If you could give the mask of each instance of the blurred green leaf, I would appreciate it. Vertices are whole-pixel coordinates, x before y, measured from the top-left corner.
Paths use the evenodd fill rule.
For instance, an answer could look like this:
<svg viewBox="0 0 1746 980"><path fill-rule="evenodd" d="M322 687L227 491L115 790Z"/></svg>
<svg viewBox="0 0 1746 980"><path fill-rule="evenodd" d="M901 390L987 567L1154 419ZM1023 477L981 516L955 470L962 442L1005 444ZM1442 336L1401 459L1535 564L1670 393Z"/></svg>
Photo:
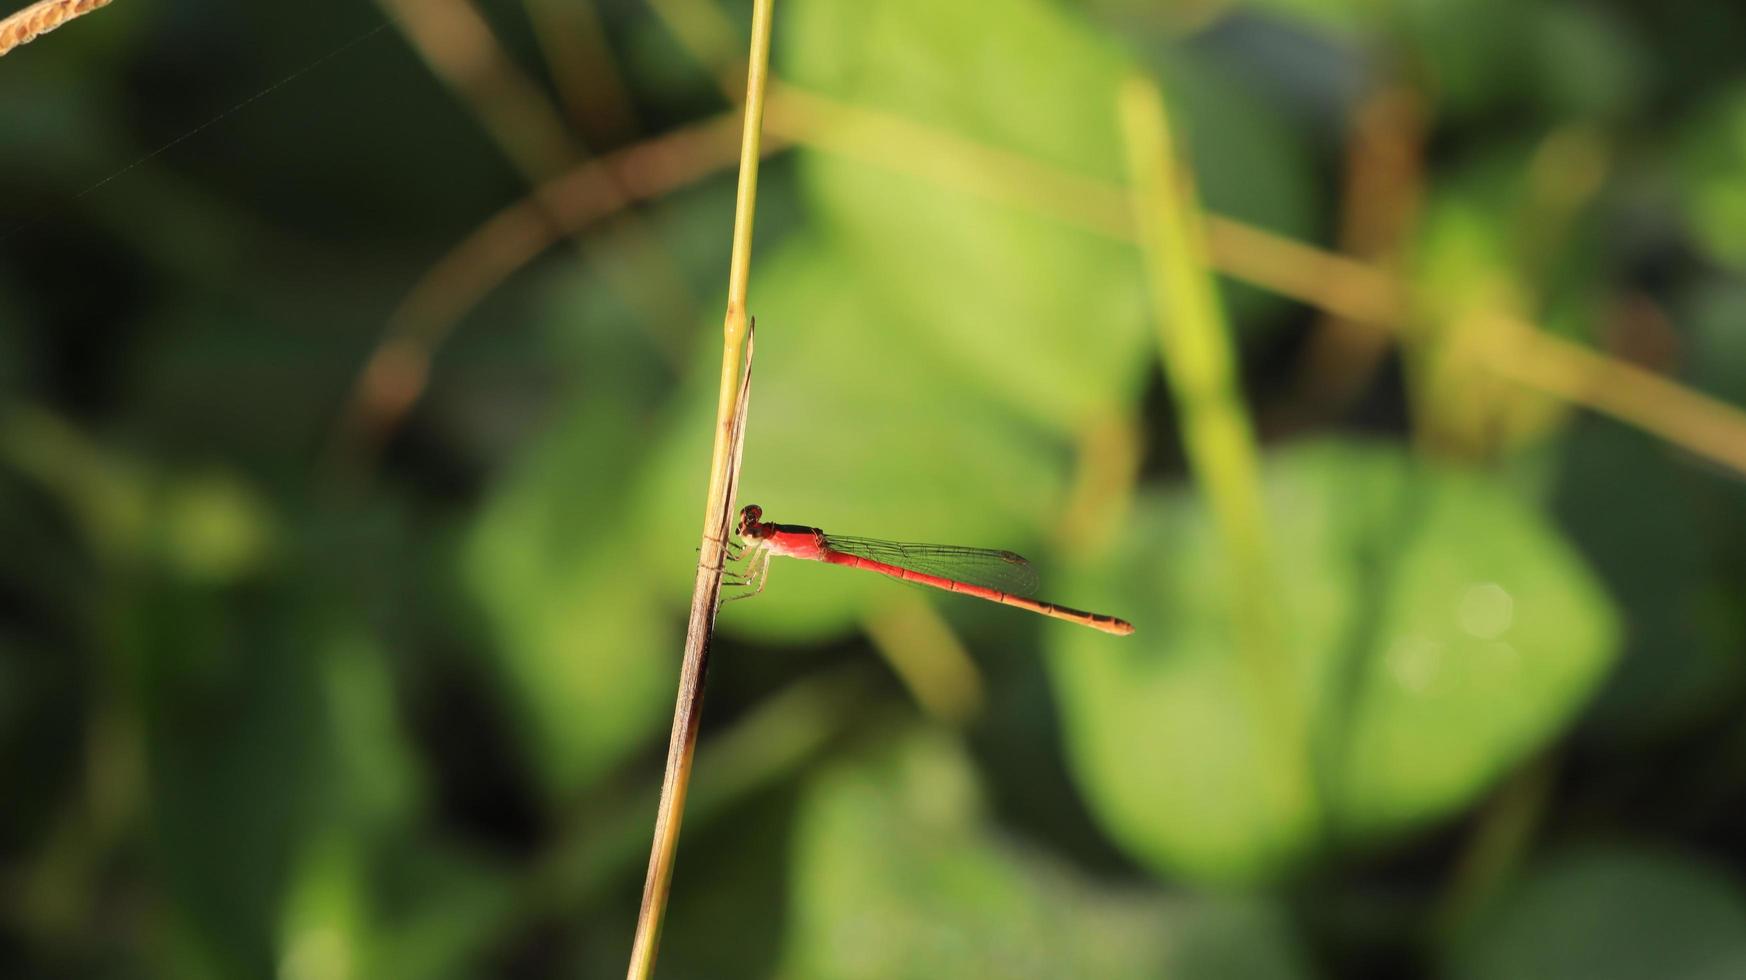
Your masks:
<svg viewBox="0 0 1746 980"><path fill-rule="evenodd" d="M1712 259L1737 269L1746 268L1746 86L1738 85L1718 92L1694 114L1686 126L1679 144L1679 178L1676 188L1686 222L1700 247L1706 250Z"/></svg>
<svg viewBox="0 0 1746 980"><path fill-rule="evenodd" d="M1735 406L1746 406L1746 329L1740 329L1746 321L1746 282L1730 277L1702 281L1688 291L1674 311L1676 322L1689 326L1693 334L1690 355L1686 358L1689 381L1704 391Z"/></svg>
<svg viewBox="0 0 1746 980"><path fill-rule="evenodd" d="M24 331L0 330L0 392L20 392L26 390L24 383L38 368L36 352L27 347L27 335ZM5 272L0 272L0 323L25 323L23 298Z"/></svg>
<svg viewBox="0 0 1746 980"><path fill-rule="evenodd" d="M382 941L390 904L381 869L404 857L389 843L403 841L418 823L425 798L417 753L404 731L405 722L382 649L353 618L355 611L335 603L323 607L327 620L317 657L324 700L321 770L330 776L310 831L298 848L279 924L279 971L283 977L331 980L409 977L404 964L386 956Z"/></svg>
<svg viewBox="0 0 1746 980"><path fill-rule="evenodd" d="M477 400L504 414L550 415L543 431L508 457L479 512L460 559L461 575L484 611L512 705L522 714L521 734L548 791L561 798L586 786L630 750L660 730L670 713L681 647L684 607L670 604L649 571L651 546L655 530L639 524L637 483L659 444L655 413L671 392L671 380L597 259L564 268L549 280L536 333L552 338L544 344L565 381L554 404L522 392L479 386ZM699 458L698 481L707 465L707 454ZM477 434L483 445L493 434Z"/></svg>
<svg viewBox="0 0 1746 980"><path fill-rule="evenodd" d="M382 924L370 949L375 956L358 971L359 978L390 980L445 980L458 976L486 975L478 963L482 951L499 942L507 927L519 921L515 916L515 880L499 868L483 866L478 859L449 851L439 841L403 837L398 843L406 846L383 848L386 853L402 859L393 916Z"/></svg>
<svg viewBox="0 0 1746 980"><path fill-rule="evenodd" d="M1655 439L1604 421L1589 421L1567 438L1556 501L1564 526L1578 538L1630 624L1619 663L1598 695L1589 717L1595 729L1616 737L1651 739L1679 734L1729 708L1746 678L1746 666L1739 657L1742 637L1709 611L1733 605L1711 583L1720 560L1714 520L1704 520L1709 489L1700 475L1667 466L1672 451Z"/></svg>
<svg viewBox="0 0 1746 980"><path fill-rule="evenodd" d="M1237 896L1206 895L1172 904L1167 932L1171 942L1167 969L1160 975L1187 980L1288 980L1317 976L1309 965L1311 959L1293 921L1279 904L1259 895Z"/></svg>
<svg viewBox="0 0 1746 980"><path fill-rule="evenodd" d="M687 814L685 855L677 867L659 969L660 977L706 979L717 977L771 977L792 925L783 911L792 872L788 855L793 837L793 789L785 784L779 792L761 792L723 812L697 821ZM608 976L623 968L623 949L611 946L593 952L598 966L587 975ZM639 870L644 855L638 855L634 863ZM646 825L637 836L647 837Z"/></svg>
<svg viewBox="0 0 1746 980"><path fill-rule="evenodd" d="M435 258L526 191L473 111L371 5L115 5L0 61L0 730L10 802L1 826L0 976L367 978L618 975L635 908L660 740L668 718L709 447L733 173L660 194L539 258L486 298L435 351L424 395L367 480L342 491L311 467L383 319ZM1655 439L1462 370L1428 399L1409 357L1405 416L1393 370L1380 373L1360 421L1441 441L1454 415L1481 450L1530 433L1540 446L1485 474L1419 467L1400 450L1317 447L1283 453L1270 478L1293 671L1280 682L1313 719L1291 779L1322 788L1326 809L1270 806L1252 688L1231 647L1221 553L1193 496L1158 489L1175 456L1168 433L1147 432L1141 508L1113 565L1086 548L1077 583L1048 573L1047 597L1135 618L1141 633L1123 641L946 596L936 606L971 638L987 700L971 760L948 735L875 729L899 686L882 669L789 686L795 662L866 656L831 640L899 594L902 585L802 562L780 564L763 599L726 608L722 628L754 641L717 660L662 962L662 976L1000 975L1290 978L1379 972L1538 979L1745 975L1738 873L1616 849L1569 854L1565 838L1595 826L1721 849L1743 785L1746 520L1739 480ZM1728 402L1746 405L1746 95L1739 55L1746 5L1594 5L1575 0L1252 0L781 1L775 10L780 76L847 107L815 121L822 133L880 133L886 144L803 140L763 170L752 300L763 331L742 500L836 531L1016 548L1054 572L1045 531L1124 478L1106 463L1114 419L1149 421L1158 386L1121 191L1113 90L1134 66L1163 80L1209 208L1310 243L1332 234L1358 99L1397 87L1429 108L1419 209L1405 259L1421 328L1513 311L1555 333L1635 355ZM660 136L727 107L713 73L735 58L751 3L673 3L719 22L730 45L706 68L644 4L601 6L608 60L581 55L505 1L480 6L504 52L542 91L615 64L634 125L605 143L572 103L591 152L637 145L628 187L657 189L669 175ZM1582 712L1584 728L1552 793L1505 798L1453 878L1467 928L1433 940L1421 929L1448 896L1447 833L1395 848L1387 840L1448 815ZM1273 433L1324 424L1278 394L1321 365L1286 335L1254 338L1242 369ZM1135 872L1277 878L1326 845L1389 855L1315 870L1290 899L1166 891ZM1239 331L1311 315L1287 300L1223 283ZM1527 500L1543 500L1616 598L1624 658L1607 672L1615 614ZM1046 217L1017 203L1038 190L1081 220Z"/></svg>
<svg viewBox="0 0 1746 980"><path fill-rule="evenodd" d="M0 453L11 466L38 484L59 503L86 538L92 553L101 560L130 564L140 561L148 550L149 533L154 523L152 507L158 483L157 474L138 460L98 444L66 420L46 410L22 406L0 414Z"/></svg>
<svg viewBox="0 0 1746 980"><path fill-rule="evenodd" d="M1567 2L1532 4L1534 25L1532 67L1545 114L1554 121L1578 117L1621 117L1637 111L1645 94L1647 75L1646 57L1630 27L1619 22L1604 5Z"/></svg>
<svg viewBox="0 0 1746 980"><path fill-rule="evenodd" d="M1409 47L1422 61L1422 70L1443 111L1461 115L1476 113L1499 100L1527 90L1528 66L1524 63L1530 49L1535 5L1511 0L1409 0L1397 7L1401 27L1410 42Z"/></svg>
<svg viewBox="0 0 1746 980"><path fill-rule="evenodd" d="M104 111L106 81L91 62L71 60L57 42L57 48L32 53L42 55L58 50L63 57L48 56L15 59L6 65L8 83L0 93L0 123L11 136L0 150L0 160L7 172L46 186L53 180L76 185L83 171L93 182L102 176L98 169L124 153ZM59 189L71 195L85 188L65 185Z"/></svg>
<svg viewBox="0 0 1746 980"><path fill-rule="evenodd" d="M1746 515L1739 507L1739 477L1716 469L1691 465L1689 457L1657 439L1606 421L1592 420L1575 427L1564 441L1557 505L1564 524L1582 544L1630 623L1621 662L1596 700L1590 719L1592 731L1605 737L1649 742L1685 733L1728 714L1746 679L1746 666L1737 654L1746 640L1746 617L1735 600L1738 591L1727 571L1737 561L1746 532ZM1746 399L1746 287L1717 275L1692 284L1669 312L1689 338L1680 354L1680 373L1691 386L1730 403Z"/></svg>
<svg viewBox="0 0 1746 980"><path fill-rule="evenodd" d="M1415 302L1422 313L1445 323L1473 310L1496 310L1500 302L1521 304L1523 313L1554 332L1588 337L1596 321L1602 257L1589 240L1593 231L1584 223L1592 198L1602 187L1609 163L1608 148L1593 129L1573 126L1515 141L1495 141L1482 153L1448 168L1429 195L1413 262Z"/></svg>
<svg viewBox="0 0 1746 980"><path fill-rule="evenodd" d="M969 7L904 0L871 6L838 0L800 0L790 7L779 52L783 75L798 84L951 131L976 142L1032 156L1040 163L1113 180L1122 179L1120 149L1114 116L1114 88L1129 66L1119 45L1063 5L1029 0L998 0Z"/></svg>
<svg viewBox="0 0 1746 980"><path fill-rule="evenodd" d="M1414 0L1396 7L1408 49L1405 57L1425 76L1443 114L1475 119L1485 112L1529 101L1544 119L1556 123L1584 117L1618 117L1634 111L1642 101L1648 81L1647 60L1634 35L1604 9L1590 4L1551 2L1518 3L1511 0Z"/></svg>
<svg viewBox="0 0 1746 980"><path fill-rule="evenodd" d="M359 842L339 827L330 825L328 831L308 843L298 862L284 910L277 975L288 980L349 980L362 975L369 958L361 847Z"/></svg>
<svg viewBox="0 0 1746 980"><path fill-rule="evenodd" d="M1613 655L1615 627L1610 605L1580 561L1538 515L1482 477L1418 463L1397 448L1334 443L1295 448L1270 460L1265 471L1278 588L1297 670L1284 687L1304 704L1315 730L1299 759L1313 769L1327 813L1279 812L1270 808L1250 682L1241 674L1224 595L1227 568L1199 499L1186 492L1144 505L1118 558L1081 589L1130 614L1139 632L1119 645L1080 630L1051 633L1068 751L1094 810L1117 841L1160 871L1217 879L1266 877L1333 836L1386 834L1441 815L1461 805L1558 732L1601 678Z"/></svg>
<svg viewBox="0 0 1746 980"><path fill-rule="evenodd" d="M140 710L155 860L160 864L189 952L222 975L261 975L271 972L275 942L272 930L307 823L324 799L319 753L323 710L305 607L285 592L258 596L236 588L224 591L157 582L139 590L119 625Z"/></svg>
<svg viewBox="0 0 1746 980"><path fill-rule="evenodd" d="M1729 877L1696 861L1667 855L1608 849L1563 856L1536 868L1476 921L1451 951L1448 975L1455 980L1489 980L1518 977L1551 980L1711 980L1746 975L1746 901Z"/></svg>
<svg viewBox="0 0 1746 980"><path fill-rule="evenodd" d="M1209 212L1243 221L1298 240L1313 240L1319 231L1325 190L1310 176L1315 164L1305 145L1304 134L1282 115L1277 105L1265 98L1241 62L1228 63L1192 48L1166 48L1157 69L1194 176L1202 206ZM1224 282L1231 320L1239 325L1284 302L1279 296Z"/></svg>
<svg viewBox="0 0 1746 980"><path fill-rule="evenodd" d="M1344 33L1363 28L1373 9L1360 0L1249 0L1243 7L1263 12L1294 27L1312 26L1325 30L1338 30ZM1142 11L1154 10L1157 6L1144 0L1098 0L1099 4L1120 8L1133 8Z"/></svg>
<svg viewBox="0 0 1746 980"><path fill-rule="evenodd" d="M1499 144L1451 172L1430 195L1414 249L1412 283L1416 341L1405 351L1416 425L1428 440L1481 457L1500 455L1506 449L1542 442L1571 411L1568 403L1502 378L1482 366L1489 357L1505 356L1515 339L1514 322L1526 322L1553 334L1590 339L1601 319L1603 264L1584 222L1607 169L1606 149L1589 129L1567 128L1527 140Z"/></svg>
<svg viewBox="0 0 1746 980"><path fill-rule="evenodd" d="M823 218L892 318L886 332L901 347L926 350L950 360L962 378L998 396L1039 424L1063 427L1133 399L1144 376L1134 369L1145 342L1136 260L1129 246L923 180L820 154L806 154L803 175ZM966 5L907 0L877 4L808 0L793 7L779 36L781 70L795 83L849 102L913 119L951 135L1078 174L1116 180L1120 174L1113 106L1116 84L1128 67L1118 48L1058 7L1029 0ZM923 144L888 146L895 154L921 156L943 152Z"/></svg>
<svg viewBox="0 0 1746 980"><path fill-rule="evenodd" d="M658 727L673 687L680 643L679 622L657 598L637 562L621 558L638 551L641 535L622 515L627 502L625 471L637 467L644 437L619 414L617 405L594 390L569 409L570 415L540 441L493 493L483 510L464 559L465 571L498 640L501 662L513 701L524 712L529 747L550 790L561 793L582 787Z"/></svg>
<svg viewBox="0 0 1746 980"><path fill-rule="evenodd" d="M1153 892L1094 884L1057 861L992 831L984 822L982 798L970 762L958 745L935 734L912 734L844 760L817 776L804 795L793 836L795 850L788 947L781 975L812 978L999 977L1073 977L1292 978L1306 975L1290 932L1253 902L1171 900Z"/></svg>
<svg viewBox="0 0 1746 980"><path fill-rule="evenodd" d="M212 470L184 474L165 489L161 518L157 530L168 564L190 579L223 582L261 571L270 559L279 532L266 502L248 485L231 474Z"/></svg>

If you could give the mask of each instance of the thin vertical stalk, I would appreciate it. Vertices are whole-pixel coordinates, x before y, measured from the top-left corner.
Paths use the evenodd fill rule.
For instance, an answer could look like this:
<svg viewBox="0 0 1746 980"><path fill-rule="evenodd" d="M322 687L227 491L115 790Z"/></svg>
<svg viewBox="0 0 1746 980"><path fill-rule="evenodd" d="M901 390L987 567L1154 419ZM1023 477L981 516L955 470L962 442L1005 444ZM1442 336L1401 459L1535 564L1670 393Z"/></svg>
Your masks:
<svg viewBox="0 0 1746 980"><path fill-rule="evenodd" d="M1132 203L1158 324L1164 372L1181 415L1186 452L1192 472L1206 498L1229 559L1228 606L1263 745L1264 781L1280 814L1313 814L1314 792L1301 742L1305 731L1291 686L1292 669L1285 652L1272 572L1255 437L1240 394L1229 331L1208 258L1207 231L1190 172L1182 165L1162 95L1150 81L1134 78L1121 88L1120 113L1132 183Z"/></svg>
<svg viewBox="0 0 1746 980"><path fill-rule="evenodd" d="M1475 913L1485 906L1519 869L1545 819L1551 801L1559 760L1550 755L1528 763L1506 780L1486 806L1453 868L1443 895L1432 917L1432 927L1439 937L1452 940Z"/></svg>
<svg viewBox="0 0 1746 980"><path fill-rule="evenodd" d="M652 976L670 886L682 816L697 740L709 647L719 600L724 552L743 439L752 346L752 324L747 311L749 272L774 0L755 0L731 262L716 427L697 572L673 724L642 902L627 977L631 980L645 980Z"/></svg>

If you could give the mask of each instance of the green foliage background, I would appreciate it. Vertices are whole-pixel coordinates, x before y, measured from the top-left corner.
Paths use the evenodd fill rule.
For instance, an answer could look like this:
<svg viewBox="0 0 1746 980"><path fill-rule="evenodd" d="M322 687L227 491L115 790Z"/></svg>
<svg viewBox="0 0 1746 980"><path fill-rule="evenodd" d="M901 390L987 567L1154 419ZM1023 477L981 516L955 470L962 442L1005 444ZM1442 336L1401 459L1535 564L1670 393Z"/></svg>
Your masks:
<svg viewBox="0 0 1746 980"><path fill-rule="evenodd" d="M1048 598L1129 617L1138 633L1124 640L820 567L779 565L767 593L725 610L659 974L666 977L1702 978L1746 975L1746 727L1746 496L1741 476L1653 436L1467 367L1496 309L1739 406L1746 398L1746 8L1561 0L777 1L775 73L786 84L947 138L889 142L878 160L804 138L766 164L752 287L758 355L741 502L845 533L1014 547L1042 566ZM731 166L602 221L518 271L442 340L415 407L381 444L336 457L335 428L392 309L446 250L529 189L502 147L374 6L121 2L0 61L0 892L0 976L399 978L619 975L629 948L677 671L707 453L733 192ZM1401 188L1346 185L1357 121L1380 93L1407 93L1425 125L1401 131L1422 187L1386 260L1410 299L1402 333L1350 398L1324 399L1323 314L1252 286L1224 283L1249 409L1261 429L1272 582L1231 582L1227 554L1182 451L1136 248L1006 197L981 150L1074 180L1125 182L1115 91L1136 70L1162 83L1209 211L1332 249L1359 197ZM600 153L636 144L731 108L675 25L747 24L749 3L588 3L612 62L565 63L550 31L585 0L492 0L479 8L542 100L589 76L568 136ZM1238 618L1267 603L1282 611L1283 669L1258 683L1239 654ZM1303 721L1277 752L1275 713Z"/></svg>

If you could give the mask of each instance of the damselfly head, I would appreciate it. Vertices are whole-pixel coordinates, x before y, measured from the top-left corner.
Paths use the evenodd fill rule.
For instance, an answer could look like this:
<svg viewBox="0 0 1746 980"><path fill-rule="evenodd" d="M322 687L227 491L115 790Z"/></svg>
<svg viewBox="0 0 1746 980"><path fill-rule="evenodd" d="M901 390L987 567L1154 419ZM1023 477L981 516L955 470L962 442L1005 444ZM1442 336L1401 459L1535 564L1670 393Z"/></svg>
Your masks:
<svg viewBox="0 0 1746 980"><path fill-rule="evenodd" d="M760 506L754 505L748 505L742 509L735 533L742 537L755 537L754 531L761 520L763 512Z"/></svg>

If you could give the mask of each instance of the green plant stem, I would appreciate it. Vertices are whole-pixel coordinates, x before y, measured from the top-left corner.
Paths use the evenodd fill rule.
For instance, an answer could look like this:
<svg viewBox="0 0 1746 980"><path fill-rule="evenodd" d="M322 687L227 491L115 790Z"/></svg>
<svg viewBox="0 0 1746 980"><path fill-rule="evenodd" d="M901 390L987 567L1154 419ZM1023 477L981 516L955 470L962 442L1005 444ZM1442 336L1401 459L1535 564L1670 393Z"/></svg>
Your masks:
<svg viewBox="0 0 1746 980"><path fill-rule="evenodd" d="M751 327L747 301L761 137L767 83L773 0L755 0L731 262L716 427L699 560L671 736L644 891L627 977L631 980L645 980L652 976L670 886L682 816L697 740L709 648L719 597L724 552L744 430L745 386L749 378Z"/></svg>
<svg viewBox="0 0 1746 980"><path fill-rule="evenodd" d="M1506 884L1529 851L1550 802L1557 763L1554 757L1550 756L1526 764L1503 784L1486 808L1458 862L1433 921L1436 936L1452 940L1462 925Z"/></svg>
<svg viewBox="0 0 1746 980"><path fill-rule="evenodd" d="M1209 263L1205 223L1189 171L1181 166L1163 97L1152 82L1135 77L1122 86L1120 111L1132 183L1132 204L1158 323L1164 372L1181 414L1186 451L1192 472L1206 497L1229 559L1228 591L1230 612L1263 744L1262 757L1274 805L1282 815L1313 813L1314 789L1309 778L1302 720L1291 687L1292 667L1282 645L1281 618L1274 590L1255 438L1240 395L1230 335Z"/></svg>

